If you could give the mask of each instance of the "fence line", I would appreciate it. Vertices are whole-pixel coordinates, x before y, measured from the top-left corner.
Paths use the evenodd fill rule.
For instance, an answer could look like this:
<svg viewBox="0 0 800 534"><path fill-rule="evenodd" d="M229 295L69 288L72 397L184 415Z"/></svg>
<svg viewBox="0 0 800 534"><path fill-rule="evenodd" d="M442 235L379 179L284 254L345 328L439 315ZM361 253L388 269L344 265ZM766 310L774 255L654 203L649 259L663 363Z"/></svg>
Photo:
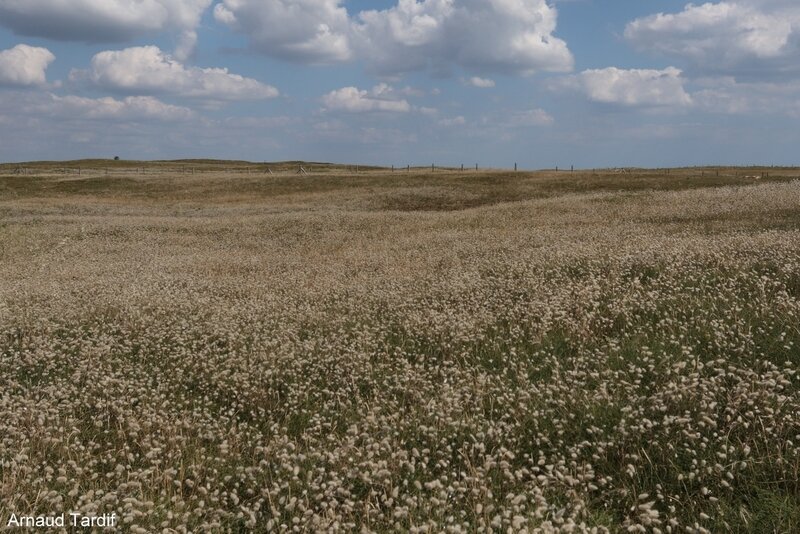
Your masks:
<svg viewBox="0 0 800 534"><path fill-rule="evenodd" d="M336 167L286 166L276 169L274 165L256 165L236 168L224 167L220 168L184 165L157 167L140 166L119 168L107 167L97 167L87 168L83 166L70 167L61 165L46 167L13 166L8 164L0 165L0 174L21 175L112 176L152 175L156 177L160 174L207 174L293 176L324 175L356 173L391 174L401 171L420 173L435 173L448 172L452 173L520 171L517 163L507 168L480 168L478 164L474 164L474 169L463 164L456 166L439 166L434 163L429 166L407 164L402 166L392 165L388 167L366 167L358 165ZM658 169L632 168L595 168L578 171L596 175L600 173L654 173L668 176L674 173L696 173L699 177L712 176L754 177L765 178L770 177L771 172L764 169L775 169L766 165L765 167L727 167ZM781 167L784 171L797 172L800 167ZM566 169L567 174L577 172L573 164ZM565 172L558 165L550 171ZM540 172L548 169L540 169L522 172Z"/></svg>

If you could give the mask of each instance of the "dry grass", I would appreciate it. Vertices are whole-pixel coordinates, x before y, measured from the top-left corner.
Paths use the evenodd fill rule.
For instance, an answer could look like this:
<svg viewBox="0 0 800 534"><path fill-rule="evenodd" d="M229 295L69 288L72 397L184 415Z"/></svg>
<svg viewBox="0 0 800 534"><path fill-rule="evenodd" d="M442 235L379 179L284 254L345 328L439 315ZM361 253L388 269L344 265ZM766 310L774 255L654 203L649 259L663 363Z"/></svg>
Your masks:
<svg viewBox="0 0 800 534"><path fill-rule="evenodd" d="M769 178L754 179L762 170L714 169L609 173L348 173L342 168L308 176L213 171L204 172L57 174L43 164L34 175L0 175L0 523L11 513L117 512L127 531L517 531L790 532L800 530L800 183L792 169L771 169Z"/></svg>

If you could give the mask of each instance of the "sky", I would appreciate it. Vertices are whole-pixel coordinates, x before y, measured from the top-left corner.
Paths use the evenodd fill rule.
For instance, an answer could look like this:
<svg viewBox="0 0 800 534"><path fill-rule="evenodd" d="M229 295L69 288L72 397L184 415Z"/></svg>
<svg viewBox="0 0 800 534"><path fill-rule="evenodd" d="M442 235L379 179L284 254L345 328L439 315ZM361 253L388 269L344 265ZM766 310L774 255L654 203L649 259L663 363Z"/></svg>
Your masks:
<svg viewBox="0 0 800 534"><path fill-rule="evenodd" d="M218 158L257 161L300 160L387 165L474 165L523 169L706 165L796 165L800 159L800 5L796 0L729 0L690 4L668 0L29 0L0 0L0 162L120 157L126 159Z"/></svg>

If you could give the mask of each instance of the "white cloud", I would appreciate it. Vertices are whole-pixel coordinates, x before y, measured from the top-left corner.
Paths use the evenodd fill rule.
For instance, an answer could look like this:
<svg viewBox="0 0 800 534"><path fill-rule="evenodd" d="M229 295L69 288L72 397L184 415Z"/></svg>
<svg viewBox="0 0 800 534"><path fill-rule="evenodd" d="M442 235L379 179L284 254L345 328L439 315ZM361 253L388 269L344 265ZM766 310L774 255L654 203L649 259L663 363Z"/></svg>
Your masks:
<svg viewBox="0 0 800 534"><path fill-rule="evenodd" d="M19 44L10 49L0 51L0 84L27 86L32 85L42 85L46 83L46 70L50 63L55 60L55 56L46 48L34 47L24 44Z"/></svg>
<svg viewBox="0 0 800 534"><path fill-rule="evenodd" d="M424 69L445 70L453 65L482 72L503 72L527 74L540 70L564 72L572 69L573 59L564 41L555 37L557 11L544 0L463 0L457 3L450 0L401 0L395 7L381 11L365 11L360 14L354 28L358 50L375 69L381 72L399 72Z"/></svg>
<svg viewBox="0 0 800 534"><path fill-rule="evenodd" d="M695 82L699 89L691 95L697 108L707 112L734 115L766 116L771 114L788 115L794 117L800 116L800 81L774 83L770 82L737 82L734 77L701 78Z"/></svg>
<svg viewBox="0 0 800 534"><path fill-rule="evenodd" d="M481 88L491 88L496 86L494 80L486 78L481 78L476 76L465 80L465 83L474 87Z"/></svg>
<svg viewBox="0 0 800 534"><path fill-rule="evenodd" d="M795 0L729 0L715 3L705 3L701 5L688 4L681 12L669 14L660 13L634 20L627 25L625 32L626 39L639 49L679 58L708 69L733 71L743 67L760 69L773 68L777 63L783 66L796 63L800 24L800 7Z"/></svg>
<svg viewBox="0 0 800 534"><path fill-rule="evenodd" d="M118 99L114 98L86 98L75 96L57 96L44 91L25 89L21 90L5 90L0 101L0 116L5 116L14 121L5 127L4 140L0 149L6 159L16 160L67 159L120 156L131 159L156 159L166 157L182 157L186 154L199 156L215 147L201 144L206 131L211 131L219 143L230 147L245 144L248 140L229 135L212 125L207 129L205 120L189 109L164 103L151 97ZM229 139L238 139L236 145Z"/></svg>
<svg viewBox="0 0 800 534"><path fill-rule="evenodd" d="M409 86L404 87L396 90L396 93L404 96L411 97L420 97L425 96L425 91L421 89L416 88Z"/></svg>
<svg viewBox="0 0 800 534"><path fill-rule="evenodd" d="M410 112L412 108L407 100L398 98L396 93L389 85L381 84L368 91L359 89L355 87L347 87L332 91L321 98L326 109L334 111L343 111L357 113L376 111L403 113Z"/></svg>
<svg viewBox="0 0 800 534"><path fill-rule="evenodd" d="M349 21L346 9L341 6L341 0L224 0L215 6L214 13L215 19L234 30L248 36L251 47L265 54L283 59L313 63L328 63L349 60L352 54L349 35Z"/></svg>
<svg viewBox="0 0 800 534"><path fill-rule="evenodd" d="M253 79L230 73L227 69L188 67L154 46L128 48L120 51L106 51L98 53L93 57L89 71L75 71L70 75L74 79L85 77L98 86L114 90L140 94L169 94L187 97L223 100L254 100L274 97L278 95L277 89Z"/></svg>
<svg viewBox="0 0 800 534"><path fill-rule="evenodd" d="M61 96L51 94L29 95L27 99L19 103L23 112L29 115L68 120L122 120L135 122L141 120L165 122L184 121L197 117L194 111L184 107L167 104L153 97L142 96L117 99L111 97L97 98L88 98L71 95Z"/></svg>
<svg viewBox="0 0 800 534"><path fill-rule="evenodd" d="M0 24L19 34L59 40L89 42L123 42L150 32L174 29L185 32L179 51L186 55L193 31L199 24L203 13L213 0L0 0Z"/></svg>
<svg viewBox="0 0 800 534"><path fill-rule="evenodd" d="M363 11L353 18L349 17L342 0L223 0L215 6L214 15L218 21L247 36L251 47L272 57L316 63L364 59L372 70L385 74L430 69L441 72L456 67L482 72L504 72L526 75L538 70L564 72L572 69L573 58L565 42L554 36L558 12L544 0L463 0L457 3L452 0L401 0L391 9Z"/></svg>
<svg viewBox="0 0 800 534"><path fill-rule="evenodd" d="M684 88L684 83L679 69L671 67L662 70L646 69L621 69L611 67L603 69L586 70L577 75L566 78L563 83L582 92L592 101L627 106L680 106L691 105L692 99Z"/></svg>
<svg viewBox="0 0 800 534"><path fill-rule="evenodd" d="M229 117L219 121L220 126L224 126L227 130L260 130L280 128L282 129L303 123L303 119L298 117L282 116L275 116L271 117L257 116L253 117L249 116L245 117L240 117Z"/></svg>
<svg viewBox="0 0 800 534"><path fill-rule="evenodd" d="M691 110L704 113L749 116L783 115L800 116L800 81L738 81L735 76L712 76L685 80L680 70L672 67L662 70L625 70L611 67L606 69L585 71L577 75L564 77L554 83L552 87L556 90L567 88L581 92L591 101L633 107L659 107Z"/></svg>
<svg viewBox="0 0 800 534"><path fill-rule="evenodd" d="M54 105L61 108L62 113L90 119L119 119L130 120L145 119L163 121L181 121L188 120L196 116L194 112L187 108L164 103L152 97L139 96L135 97L127 97L121 100L108 97L94 99L75 96L58 97L54 95L53 100Z"/></svg>
<svg viewBox="0 0 800 534"><path fill-rule="evenodd" d="M700 111L733 115L753 115L779 113L794 115L800 108L800 85L796 82L800 71L800 4L795 0L724 0L699 4L688 4L680 11L673 13L659 13L634 20L626 26L625 38L639 50L670 57L685 64L692 88L691 97L693 108Z"/></svg>
<svg viewBox="0 0 800 534"><path fill-rule="evenodd" d="M544 126L548 126L554 124L554 118L544 110L539 108L532 109L520 111L511 116L509 123L510 126L521 127Z"/></svg>
<svg viewBox="0 0 800 534"><path fill-rule="evenodd" d="M446 127L458 127L466 125L467 121L463 116L456 116L456 117L440 119L437 123L441 126Z"/></svg>
<svg viewBox="0 0 800 534"><path fill-rule="evenodd" d="M174 51L174 56L179 60L184 61L190 58L194 52L198 38L196 31L192 30L184 30L180 35Z"/></svg>

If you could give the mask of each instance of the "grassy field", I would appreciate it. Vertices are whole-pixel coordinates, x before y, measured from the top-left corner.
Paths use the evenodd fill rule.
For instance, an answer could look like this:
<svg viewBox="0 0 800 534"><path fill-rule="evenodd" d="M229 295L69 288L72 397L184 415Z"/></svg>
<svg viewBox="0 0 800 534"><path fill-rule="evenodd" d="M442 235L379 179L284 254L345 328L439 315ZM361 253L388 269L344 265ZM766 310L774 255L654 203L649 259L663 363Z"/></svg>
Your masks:
<svg viewBox="0 0 800 534"><path fill-rule="evenodd" d="M557 172L370 170L312 164L310 176L294 174L298 162L270 165L197 162L76 162L0 166L0 529L11 514L117 513L124 532L393 532L799 532L800 520L800 172L796 169L699 169Z"/></svg>

